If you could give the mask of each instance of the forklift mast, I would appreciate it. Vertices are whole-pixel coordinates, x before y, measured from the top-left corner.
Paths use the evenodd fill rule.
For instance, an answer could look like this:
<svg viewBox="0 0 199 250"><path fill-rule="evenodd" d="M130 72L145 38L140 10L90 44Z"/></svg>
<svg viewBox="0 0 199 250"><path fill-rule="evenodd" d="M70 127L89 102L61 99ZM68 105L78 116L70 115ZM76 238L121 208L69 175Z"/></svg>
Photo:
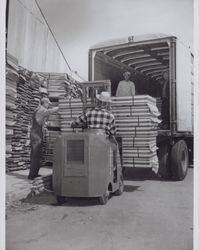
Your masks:
<svg viewBox="0 0 199 250"><path fill-rule="evenodd" d="M83 108L83 112L87 112L85 111L90 108L94 108L95 107L97 102L96 99L96 95L101 93L102 91L106 91L110 93L111 93L111 84L110 80L104 80L102 81L95 81L83 82L79 83L82 89L82 96ZM89 99L89 103L88 101Z"/></svg>

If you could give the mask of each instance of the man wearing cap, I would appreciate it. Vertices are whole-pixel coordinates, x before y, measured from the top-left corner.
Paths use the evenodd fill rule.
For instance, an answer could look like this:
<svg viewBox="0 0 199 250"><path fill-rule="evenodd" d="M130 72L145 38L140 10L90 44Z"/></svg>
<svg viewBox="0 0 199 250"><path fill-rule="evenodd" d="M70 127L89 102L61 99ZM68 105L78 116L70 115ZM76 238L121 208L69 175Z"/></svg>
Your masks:
<svg viewBox="0 0 199 250"><path fill-rule="evenodd" d="M81 125L86 125L87 128L96 129L103 129L108 137L112 146L114 154L114 159L115 163L117 160L117 156L118 144L115 137L116 133L115 120L114 116L109 110L110 104L112 101L110 95L110 93L105 91L100 94L101 95L96 95L97 101L97 107L94 108L88 111L75 119L71 124L72 128L73 127ZM120 159L121 157L121 151L120 153ZM122 163L122 158L121 161Z"/></svg>
<svg viewBox="0 0 199 250"><path fill-rule="evenodd" d="M32 126L30 134L31 146L31 158L30 169L28 177L28 179L34 180L33 179L39 176L38 173L41 166L41 162L40 164L41 158L42 149L43 135L43 127L46 121L49 117L52 114L58 111L58 107L56 107L49 109L49 105L51 104L50 100L46 97L43 97L40 102L41 105L34 111L32 119Z"/></svg>
<svg viewBox="0 0 199 250"><path fill-rule="evenodd" d="M131 81L129 80L131 75L131 73L127 71L125 73L124 71L123 77L124 75L124 80L120 81L118 85L117 92L116 90L116 95L117 97L122 96L134 96L135 94L135 84Z"/></svg>
<svg viewBox="0 0 199 250"><path fill-rule="evenodd" d="M108 92L103 91L100 95L96 95L97 99L97 107L94 108L88 111L84 114L83 114L74 120L71 125L74 126L83 125L87 124L86 125L88 128L103 129L105 130L105 133L111 137L115 135L116 133L115 121L114 116L108 109L109 109L109 105L111 102L111 98L109 92Z"/></svg>

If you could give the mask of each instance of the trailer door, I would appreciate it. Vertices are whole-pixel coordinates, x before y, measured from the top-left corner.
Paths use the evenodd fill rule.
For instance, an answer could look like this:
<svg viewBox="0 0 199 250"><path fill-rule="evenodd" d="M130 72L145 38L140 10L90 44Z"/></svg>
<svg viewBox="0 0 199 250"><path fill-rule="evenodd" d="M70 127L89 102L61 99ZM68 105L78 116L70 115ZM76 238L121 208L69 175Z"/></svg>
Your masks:
<svg viewBox="0 0 199 250"><path fill-rule="evenodd" d="M177 116L177 131L180 132L188 131L192 131L192 126L193 122L192 117L192 93L191 72L191 56L190 49L186 47L178 40L177 42L176 57L176 94Z"/></svg>

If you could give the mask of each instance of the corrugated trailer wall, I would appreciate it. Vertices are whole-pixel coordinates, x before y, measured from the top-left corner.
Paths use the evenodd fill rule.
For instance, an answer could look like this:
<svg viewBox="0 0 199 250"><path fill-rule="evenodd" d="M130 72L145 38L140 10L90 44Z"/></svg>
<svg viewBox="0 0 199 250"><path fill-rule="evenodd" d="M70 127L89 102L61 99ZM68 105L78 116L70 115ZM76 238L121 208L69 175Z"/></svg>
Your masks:
<svg viewBox="0 0 199 250"><path fill-rule="evenodd" d="M63 58L61 53L58 48L52 35L49 30L47 25L40 12L36 4L35 0L9 0L9 8L8 31L8 38L7 49L8 53L17 58L20 65L29 70L36 72L62 72L69 73L68 68Z"/></svg>

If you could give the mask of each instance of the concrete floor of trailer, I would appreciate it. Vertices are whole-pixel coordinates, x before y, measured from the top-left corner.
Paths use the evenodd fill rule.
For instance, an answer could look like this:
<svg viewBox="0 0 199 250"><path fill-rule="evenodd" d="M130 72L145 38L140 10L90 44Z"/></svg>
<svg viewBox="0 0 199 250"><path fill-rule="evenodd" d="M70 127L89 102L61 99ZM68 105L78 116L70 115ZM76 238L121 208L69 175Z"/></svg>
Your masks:
<svg viewBox="0 0 199 250"><path fill-rule="evenodd" d="M127 169L125 176L125 186L123 196L113 196L105 206L99 205L97 199L69 199L64 205L60 206L56 205L56 200L52 193L46 192L40 195L28 198L19 206L12 206L7 209L6 232L6 249L11 250L101 250L186 250L193 250L193 169L189 168L187 178L181 182L163 181L154 176L150 169Z"/></svg>

